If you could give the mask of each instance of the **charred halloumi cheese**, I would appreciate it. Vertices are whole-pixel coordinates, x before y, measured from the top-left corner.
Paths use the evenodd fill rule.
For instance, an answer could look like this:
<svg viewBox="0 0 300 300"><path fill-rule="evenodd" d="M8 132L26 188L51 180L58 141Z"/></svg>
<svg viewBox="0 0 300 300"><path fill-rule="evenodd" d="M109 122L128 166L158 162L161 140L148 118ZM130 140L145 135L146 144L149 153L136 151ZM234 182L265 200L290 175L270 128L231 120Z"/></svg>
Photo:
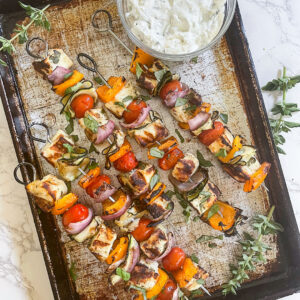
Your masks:
<svg viewBox="0 0 300 300"><path fill-rule="evenodd" d="M226 127L225 126L224 132L221 136L208 146L209 150L214 154L217 154L221 149L225 149L228 153L231 150L234 138L232 134L228 128Z"/></svg>
<svg viewBox="0 0 300 300"><path fill-rule="evenodd" d="M57 160L61 158L67 151L66 147L63 146L63 144L68 144L72 146L73 148L74 144L74 140L63 131L62 130L58 130L56 134L52 137L51 143L47 143L43 148L41 152L41 154L53 167L57 167Z"/></svg>
<svg viewBox="0 0 300 300"><path fill-rule="evenodd" d="M84 118L80 118L78 121L80 126L83 128L86 135L90 141L94 143L96 141L97 137L97 133L93 132L90 128L87 127L85 123L85 119L89 119L94 120L98 123L99 126L102 126L108 123L108 119L107 115L104 110L100 108L95 108L97 109L91 109L85 112L85 114Z"/></svg>
<svg viewBox="0 0 300 300"><path fill-rule="evenodd" d="M140 218L148 212L146 211L138 212L135 206L134 205L130 205L132 206L117 220L115 220L115 224L119 227L122 232L131 232L135 230L138 227Z"/></svg>
<svg viewBox="0 0 300 300"><path fill-rule="evenodd" d="M199 162L197 158L192 154L191 153L187 153L184 157L177 162L172 171L172 176L176 179L182 182L186 182L197 170L199 166Z"/></svg>
<svg viewBox="0 0 300 300"><path fill-rule="evenodd" d="M167 137L169 133L167 128L165 126L161 119L157 119L153 121L152 122L149 116L145 119L145 120L139 127L139 128L128 130L128 132L129 136L134 137L136 141L140 146L145 147L150 145L157 141L159 141Z"/></svg>
<svg viewBox="0 0 300 300"><path fill-rule="evenodd" d="M171 213L171 211L173 207L173 202L164 194L161 195L147 205L147 209L153 219L158 220L156 219L164 218L167 214Z"/></svg>
<svg viewBox="0 0 300 300"><path fill-rule="evenodd" d="M89 247L89 249L99 260L104 261L107 259L114 243L117 237L117 234L111 229L102 223L102 224L99 225L99 229L98 232L93 239Z"/></svg>
<svg viewBox="0 0 300 300"><path fill-rule="evenodd" d="M35 200L37 204L43 211L48 212L54 207L55 201L60 199L64 195L67 193L67 187L64 181L60 180L56 176L49 174L40 180L36 180L30 183L26 186L26 190L35 197Z"/></svg>
<svg viewBox="0 0 300 300"><path fill-rule="evenodd" d="M158 264L156 261L152 261L143 257L142 257L138 263L136 265L130 275L131 275L130 278L129 282L131 286L132 285L137 286L146 290L149 290L153 288L157 282L159 276L158 269Z"/></svg>
<svg viewBox="0 0 300 300"><path fill-rule="evenodd" d="M129 189L134 196L138 196L147 192L149 188L150 182L152 177L155 173L155 169L153 165L148 164L140 163L138 167L138 168L135 169L128 173L122 173L118 175L117 176L118 179L121 185Z"/></svg>
<svg viewBox="0 0 300 300"><path fill-rule="evenodd" d="M186 123L193 117L191 111L187 108L190 107L190 104L188 103L185 104L180 106L176 106L170 109L170 112L173 117L179 122Z"/></svg>
<svg viewBox="0 0 300 300"><path fill-rule="evenodd" d="M73 62L72 61L65 53L62 49L51 49L49 50L48 51L48 55L44 60L36 62L33 62L33 65L36 71L42 74L44 78L52 73L58 66L64 68L69 69L73 66Z"/></svg>
<svg viewBox="0 0 300 300"><path fill-rule="evenodd" d="M88 239L93 237L97 232L99 227L99 225L103 223L103 221L100 216L95 216L97 217L94 217L90 224L83 230L79 233L75 235L72 235L72 238L78 242L81 243Z"/></svg>
<svg viewBox="0 0 300 300"><path fill-rule="evenodd" d="M209 180L203 189L199 194L198 197L194 199L189 202L192 207L197 211L200 216L204 214L207 210L211 208L213 204L217 201L221 194L221 193L217 186L211 182Z"/></svg>
<svg viewBox="0 0 300 300"><path fill-rule="evenodd" d="M81 158L79 159L80 163L76 164L71 163L69 164L64 161L62 161L58 160L57 165L57 169L60 175L64 180L68 181L72 181L79 177L82 174L80 170L78 169L84 170L86 169L90 161L91 160L87 157L83 158Z"/></svg>
<svg viewBox="0 0 300 300"><path fill-rule="evenodd" d="M201 284L199 281L199 279L206 280L209 276L209 274L197 264L193 262L193 265L197 268L197 272L189 282L188 282L184 288L185 289L191 292L192 291L196 290L200 288L201 288Z"/></svg>
<svg viewBox="0 0 300 300"><path fill-rule="evenodd" d="M133 86L130 82L126 81L125 85L124 86L118 94L116 94L115 99L116 100L105 103L105 107L114 114L117 118L121 118L124 112L127 107L132 101L134 99L139 95L135 88ZM121 105L119 104L122 103Z"/></svg>
<svg viewBox="0 0 300 300"><path fill-rule="evenodd" d="M140 247L143 252L148 258L153 260L153 259L157 258L162 255L165 251L167 247L168 243L168 237L166 232L164 228L160 226L157 226L154 231L148 239L140 243Z"/></svg>

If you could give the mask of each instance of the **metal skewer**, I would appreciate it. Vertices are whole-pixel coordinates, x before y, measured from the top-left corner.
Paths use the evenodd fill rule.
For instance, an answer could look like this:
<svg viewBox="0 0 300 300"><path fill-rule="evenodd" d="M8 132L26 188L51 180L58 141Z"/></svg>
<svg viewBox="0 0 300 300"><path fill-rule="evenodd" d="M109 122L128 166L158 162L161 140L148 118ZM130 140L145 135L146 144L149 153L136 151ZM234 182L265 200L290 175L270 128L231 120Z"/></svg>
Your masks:
<svg viewBox="0 0 300 300"><path fill-rule="evenodd" d="M28 40L27 40L26 44L25 49L28 54L29 55L34 58L39 59L45 59L48 55L48 43L43 39L39 37L34 37ZM33 53L30 49L31 44L35 41L41 41L45 46L45 56L41 56Z"/></svg>
<svg viewBox="0 0 300 300"><path fill-rule="evenodd" d="M92 25L97 31L102 32L100 33L106 32L110 33L112 37L114 37L127 51L131 56L133 55L133 51L125 45L125 43L113 32L112 21L112 17L110 13L106 10L100 9L96 11L95 11L91 19ZM104 13L108 18L108 26L104 28L100 28L96 22L96 16Z"/></svg>

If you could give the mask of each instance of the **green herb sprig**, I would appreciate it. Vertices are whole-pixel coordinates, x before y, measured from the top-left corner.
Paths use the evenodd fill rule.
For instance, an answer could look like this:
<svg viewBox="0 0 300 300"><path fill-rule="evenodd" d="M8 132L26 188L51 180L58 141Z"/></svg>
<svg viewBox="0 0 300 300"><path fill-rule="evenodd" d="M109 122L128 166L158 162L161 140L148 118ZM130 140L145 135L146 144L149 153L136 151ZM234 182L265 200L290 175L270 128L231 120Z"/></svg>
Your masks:
<svg viewBox="0 0 300 300"><path fill-rule="evenodd" d="M0 42L1 44L0 51L6 52L11 55L16 50L13 44L14 40L18 39L19 44L24 44L28 40L28 36L27 32L30 26L34 24L36 26L40 26L44 28L49 31L50 29L50 24L45 14L45 11L50 5L45 6L44 8L40 10L29 5L24 4L21 2L18 3L23 8L30 19L30 22L26 25L21 25L17 24L14 30L16 34L9 40L1 36L0 37ZM7 66L6 62L0 59L0 65Z"/></svg>
<svg viewBox="0 0 300 300"><path fill-rule="evenodd" d="M275 91L279 90L283 92L282 102L275 104L271 111L273 115L280 115L280 118L270 118L270 124L272 131L274 140L278 153L282 154L286 154L285 151L278 145L283 145L286 141L282 134L283 132L287 133L293 128L300 127L300 123L286 121L285 118L287 117L291 117L292 113L300 111L296 103L287 103L286 100L287 91L293 87L300 82L300 75L292 77L286 76L286 69L284 66L283 70L283 74L281 78L275 79L267 83L261 90L268 91Z"/></svg>
<svg viewBox="0 0 300 300"><path fill-rule="evenodd" d="M233 276L229 281L229 282L223 285L223 290L222 291L224 295L231 293L236 294L237 289L241 287L241 285L245 280L249 279L247 271L253 271L255 268L255 263L259 262L262 263L266 262L264 255L267 249L271 249L266 244L262 242L263 235L273 234L283 231L283 227L278 223L271 220L275 207L273 206L270 210L267 216L259 215L253 218L253 228L258 234L256 238L248 233L244 233L244 240L239 242L242 246L242 253L238 260L238 266L231 266L231 272Z"/></svg>

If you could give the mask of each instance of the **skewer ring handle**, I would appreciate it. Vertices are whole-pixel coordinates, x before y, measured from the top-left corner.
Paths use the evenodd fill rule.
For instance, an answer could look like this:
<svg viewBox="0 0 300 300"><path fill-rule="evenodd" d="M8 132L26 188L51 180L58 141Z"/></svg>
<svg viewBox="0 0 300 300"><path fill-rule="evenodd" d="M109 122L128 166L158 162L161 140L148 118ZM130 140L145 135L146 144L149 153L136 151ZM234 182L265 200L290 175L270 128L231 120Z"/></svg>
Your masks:
<svg viewBox="0 0 300 300"><path fill-rule="evenodd" d="M113 29L112 24L112 17L110 13L106 10L102 9L99 9L94 12L91 19L92 25L94 28L100 32L108 32L108 31ZM100 28L97 24L95 20L97 15L101 14L102 13L103 13L107 15L108 19L108 27L106 28Z"/></svg>
<svg viewBox="0 0 300 300"><path fill-rule="evenodd" d="M32 169L33 173L33 181L36 180L37 174L37 173L36 169L34 165L28 162L22 162L18 164L15 168L13 174L15 179L19 184L26 185L27 183L23 182L25 181L20 180L17 173L18 169L22 166L30 167Z"/></svg>
<svg viewBox="0 0 300 300"><path fill-rule="evenodd" d="M29 133L30 137L35 141L40 142L46 144L47 142L51 143L50 135L50 131L48 126L45 124L44 123L32 122L29 127ZM40 126L44 128L45 128L47 136L46 135L46 140L42 139L36 137L31 134L31 130L30 129L36 126Z"/></svg>
<svg viewBox="0 0 300 300"><path fill-rule="evenodd" d="M29 55L34 58L39 59L45 59L48 55L48 43L43 39L39 37L34 37L28 40L27 40L25 49L28 54ZM35 40L41 41L45 46L45 56L43 57L39 55L34 54L30 49L30 46L33 41L37 41Z"/></svg>

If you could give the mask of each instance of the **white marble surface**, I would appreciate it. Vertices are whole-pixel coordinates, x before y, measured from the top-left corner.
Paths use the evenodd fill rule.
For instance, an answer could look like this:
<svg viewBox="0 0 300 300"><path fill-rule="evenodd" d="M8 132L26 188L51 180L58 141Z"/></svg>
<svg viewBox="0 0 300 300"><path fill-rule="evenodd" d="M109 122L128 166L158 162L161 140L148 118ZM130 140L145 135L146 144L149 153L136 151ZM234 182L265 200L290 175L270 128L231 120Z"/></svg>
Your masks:
<svg viewBox="0 0 300 300"><path fill-rule="evenodd" d="M0 203L0 283L1 299L12 300L30 299L35 300L49 300L53 298L33 220L23 186L16 184L12 175L12 171L17 162L2 106L0 106ZM245 28L260 84L264 85L267 81L277 76L279 70L285 65L292 76L300 73L300 0L239 0L240 7ZM288 134L285 146L286 156L280 155L281 162L299 226L300 222L300 204L299 200L300 194L300 178L299 174L300 158L299 154L300 142L300 129L294 129L292 133ZM288 93L288 100L300 104L300 85ZM264 98L267 109L270 110L276 99L271 95L264 93ZM299 299L300 295L292 295L284 299ZM300 112L293 119L300 122Z"/></svg>

